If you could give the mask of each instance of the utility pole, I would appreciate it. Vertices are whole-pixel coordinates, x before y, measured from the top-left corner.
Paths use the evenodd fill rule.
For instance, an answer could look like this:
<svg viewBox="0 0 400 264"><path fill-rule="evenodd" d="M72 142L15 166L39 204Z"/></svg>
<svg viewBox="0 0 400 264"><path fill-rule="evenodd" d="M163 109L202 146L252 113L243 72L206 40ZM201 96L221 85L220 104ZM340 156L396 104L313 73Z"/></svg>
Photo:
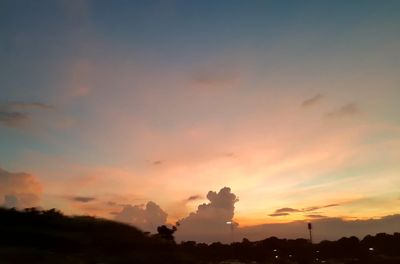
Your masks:
<svg viewBox="0 0 400 264"><path fill-rule="evenodd" d="M312 240L312 224L310 223L308 223L308 227L310 239L309 238L311 245L313 243Z"/></svg>

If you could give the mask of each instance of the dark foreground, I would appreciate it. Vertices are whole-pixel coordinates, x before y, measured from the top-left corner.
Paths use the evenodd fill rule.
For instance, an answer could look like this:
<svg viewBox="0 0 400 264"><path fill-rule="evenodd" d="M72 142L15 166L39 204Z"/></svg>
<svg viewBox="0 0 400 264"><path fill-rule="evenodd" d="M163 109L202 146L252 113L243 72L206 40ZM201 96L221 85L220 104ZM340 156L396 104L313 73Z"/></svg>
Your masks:
<svg viewBox="0 0 400 264"><path fill-rule="evenodd" d="M84 216L74 217L66 217L56 210L39 211L35 209L28 209L21 211L0 208L0 264L11 263L105 263L130 263L134 264L149 263L205 263L297 263L301 264L312 263L379 264L400 264L400 232L392 235L382 233L375 236L367 236L360 241L357 237L343 238L337 241L324 241L318 244L311 244L305 239L290 240L271 238L254 242L245 239L241 242L228 245L216 243L210 245L188 241L177 245L169 236L162 233L154 235L147 234L131 226L107 220Z"/></svg>

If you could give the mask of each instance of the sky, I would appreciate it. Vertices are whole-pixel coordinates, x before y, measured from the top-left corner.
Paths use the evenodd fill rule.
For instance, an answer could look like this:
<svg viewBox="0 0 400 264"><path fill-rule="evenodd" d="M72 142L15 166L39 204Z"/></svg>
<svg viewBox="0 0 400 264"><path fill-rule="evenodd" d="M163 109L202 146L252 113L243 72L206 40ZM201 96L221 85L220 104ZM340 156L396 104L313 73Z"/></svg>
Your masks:
<svg viewBox="0 0 400 264"><path fill-rule="evenodd" d="M29 207L58 208L67 214L87 214L130 223L152 231L157 224L181 222L181 230L188 230L187 239L199 237L199 233L189 233L195 229L211 238L228 220L244 230L271 225L287 226L303 221L342 222L347 224L359 221L384 221L400 212L400 2L395 0L375 1L192 1L58 0L54 1L2 0L0 6L0 203L8 207Z"/></svg>

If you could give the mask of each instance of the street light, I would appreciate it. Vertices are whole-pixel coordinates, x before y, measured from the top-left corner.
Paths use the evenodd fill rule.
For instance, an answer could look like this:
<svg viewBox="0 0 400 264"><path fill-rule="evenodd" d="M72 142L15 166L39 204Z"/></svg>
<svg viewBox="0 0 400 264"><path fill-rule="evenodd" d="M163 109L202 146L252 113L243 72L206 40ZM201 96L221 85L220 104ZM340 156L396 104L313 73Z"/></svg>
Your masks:
<svg viewBox="0 0 400 264"><path fill-rule="evenodd" d="M234 224L236 224L232 221L227 221L226 224L229 225L230 225L231 235L231 242L234 242L234 233L233 235L234 228Z"/></svg>

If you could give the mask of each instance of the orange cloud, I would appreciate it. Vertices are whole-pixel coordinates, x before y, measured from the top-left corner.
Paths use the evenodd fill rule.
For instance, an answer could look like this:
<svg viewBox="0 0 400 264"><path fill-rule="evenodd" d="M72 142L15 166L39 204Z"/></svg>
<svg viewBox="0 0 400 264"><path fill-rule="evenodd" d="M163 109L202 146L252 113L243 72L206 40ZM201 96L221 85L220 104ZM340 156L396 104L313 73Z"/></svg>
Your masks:
<svg viewBox="0 0 400 264"><path fill-rule="evenodd" d="M38 179L34 176L26 173L17 173L9 172L5 170L0 168L0 198L3 199L2 205L8 207L13 207L22 208L38 206L39 204L42 192L42 186Z"/></svg>

